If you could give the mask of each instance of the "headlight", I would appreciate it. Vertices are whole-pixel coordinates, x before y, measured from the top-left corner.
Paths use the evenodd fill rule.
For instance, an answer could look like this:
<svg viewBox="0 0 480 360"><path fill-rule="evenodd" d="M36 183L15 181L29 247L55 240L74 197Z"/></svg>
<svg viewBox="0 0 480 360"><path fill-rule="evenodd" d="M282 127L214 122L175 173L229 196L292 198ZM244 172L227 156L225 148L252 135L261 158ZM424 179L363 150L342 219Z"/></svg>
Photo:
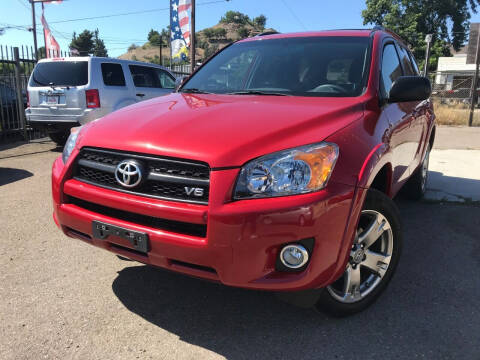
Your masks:
<svg viewBox="0 0 480 360"><path fill-rule="evenodd" d="M63 150L62 159L65 165L75 147L79 133L80 133L81 127L71 128L71 133L67 141Z"/></svg>
<svg viewBox="0 0 480 360"><path fill-rule="evenodd" d="M338 146L331 143L320 143L313 145L305 146L271 154L253 160L246 164L241 170L234 193L234 198L238 199L283 196L289 195L307 193L317 191L325 187L327 183L336 162L338 155Z"/></svg>

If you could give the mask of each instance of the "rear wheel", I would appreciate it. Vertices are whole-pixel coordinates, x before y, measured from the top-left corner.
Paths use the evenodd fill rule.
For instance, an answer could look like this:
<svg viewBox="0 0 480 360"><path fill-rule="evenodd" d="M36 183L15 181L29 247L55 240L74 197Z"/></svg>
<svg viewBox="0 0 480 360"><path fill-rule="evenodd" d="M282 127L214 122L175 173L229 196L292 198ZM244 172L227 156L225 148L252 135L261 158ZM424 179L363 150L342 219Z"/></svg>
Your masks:
<svg viewBox="0 0 480 360"><path fill-rule="evenodd" d="M70 130L62 130L64 131L52 132L48 134L51 140L55 142L57 145L61 146L65 145L66 142L70 134Z"/></svg>
<svg viewBox="0 0 480 360"><path fill-rule="evenodd" d="M322 292L319 300L316 305L317 309L331 314L335 316L347 316L363 310L376 300L388 284L396 268L400 255L402 243L402 238L398 211L393 201L384 194L376 190L370 189L368 193L359 221L357 232L347 265L344 274Z"/></svg>
<svg viewBox="0 0 480 360"><path fill-rule="evenodd" d="M403 191L404 195L408 198L412 200L420 200L424 195L426 191L426 186L428 178L429 157L430 153L430 145L427 145L427 147L424 158L421 164L405 185Z"/></svg>

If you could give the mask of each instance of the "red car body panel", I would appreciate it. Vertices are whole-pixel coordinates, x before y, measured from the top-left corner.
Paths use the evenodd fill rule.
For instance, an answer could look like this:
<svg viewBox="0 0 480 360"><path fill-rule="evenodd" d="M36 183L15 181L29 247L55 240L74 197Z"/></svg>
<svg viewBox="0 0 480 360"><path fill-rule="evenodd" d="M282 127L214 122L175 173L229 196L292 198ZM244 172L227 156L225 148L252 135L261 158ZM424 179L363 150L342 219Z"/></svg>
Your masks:
<svg viewBox="0 0 480 360"><path fill-rule="evenodd" d="M79 136L76 147L65 165L59 157L52 166L52 187L55 223L68 235L141 262L239 287L281 291L289 291L326 287L344 272L366 193L376 175L383 169L387 176L385 192L392 198L421 162L434 127L433 112L429 101L379 105L379 70L384 40L393 39L388 33L357 30L272 35L263 38L318 36L372 36L371 62L367 91L359 97L339 98L247 96L176 93L126 108L85 126ZM203 205L155 199L109 190L72 179L72 167L79 150L86 146L201 161L211 166L209 204ZM336 143L341 151L326 189L313 193L282 197L233 201L233 191L241 166L254 158L277 151L323 141ZM87 210L69 202L70 196L111 208L171 220L208 225L206 237L186 235L152 228ZM281 245L309 238L315 239L311 260L303 272L279 272L274 267ZM151 249L147 255L128 250L133 247L127 240L112 236L106 241L92 237L93 219L147 233L150 239Z"/></svg>

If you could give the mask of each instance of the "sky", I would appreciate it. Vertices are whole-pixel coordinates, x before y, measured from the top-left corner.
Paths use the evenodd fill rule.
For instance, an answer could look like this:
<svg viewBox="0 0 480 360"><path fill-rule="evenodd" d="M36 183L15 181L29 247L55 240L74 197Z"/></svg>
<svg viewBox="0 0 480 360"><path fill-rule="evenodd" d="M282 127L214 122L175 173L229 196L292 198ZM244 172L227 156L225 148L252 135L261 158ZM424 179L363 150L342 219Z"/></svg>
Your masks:
<svg viewBox="0 0 480 360"><path fill-rule="evenodd" d="M45 16L62 50L67 50L74 31L78 33L86 29L92 30L99 29L100 37L105 41L109 56L118 56L126 52L129 45L133 43L141 45L147 41L148 31L153 28L159 30L169 25L169 0L65 0L60 4L45 4ZM365 7L365 1L356 0L196 0L196 31L217 24L224 13L230 10L239 11L253 18L263 13L267 18L267 27L271 27L281 32L288 32L342 28L364 28L361 12ZM33 35L25 29L32 24L31 9L28 0L0 0L0 28L10 25L25 27L18 29L7 29L0 37L0 45L17 46L25 45L29 46L33 45ZM38 39L38 47L43 46L43 37L41 27L37 25L39 34ZM63 22L62 21L104 15L101 19L82 20ZM143 13L121 16L112 15L128 12L141 12ZM480 22L480 14L473 14L471 21ZM41 13L41 4L36 5L38 20Z"/></svg>

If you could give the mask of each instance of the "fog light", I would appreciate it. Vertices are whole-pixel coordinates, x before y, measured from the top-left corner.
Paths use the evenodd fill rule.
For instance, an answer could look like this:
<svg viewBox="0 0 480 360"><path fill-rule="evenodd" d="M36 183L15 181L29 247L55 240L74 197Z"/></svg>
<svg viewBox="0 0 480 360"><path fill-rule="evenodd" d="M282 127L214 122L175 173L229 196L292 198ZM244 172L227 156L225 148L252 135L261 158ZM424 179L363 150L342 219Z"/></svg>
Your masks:
<svg viewBox="0 0 480 360"><path fill-rule="evenodd" d="M309 256L307 250L301 245L294 244L292 245L287 245L281 250L280 257L282 264L289 268L295 269L299 268L303 266L308 262Z"/></svg>

